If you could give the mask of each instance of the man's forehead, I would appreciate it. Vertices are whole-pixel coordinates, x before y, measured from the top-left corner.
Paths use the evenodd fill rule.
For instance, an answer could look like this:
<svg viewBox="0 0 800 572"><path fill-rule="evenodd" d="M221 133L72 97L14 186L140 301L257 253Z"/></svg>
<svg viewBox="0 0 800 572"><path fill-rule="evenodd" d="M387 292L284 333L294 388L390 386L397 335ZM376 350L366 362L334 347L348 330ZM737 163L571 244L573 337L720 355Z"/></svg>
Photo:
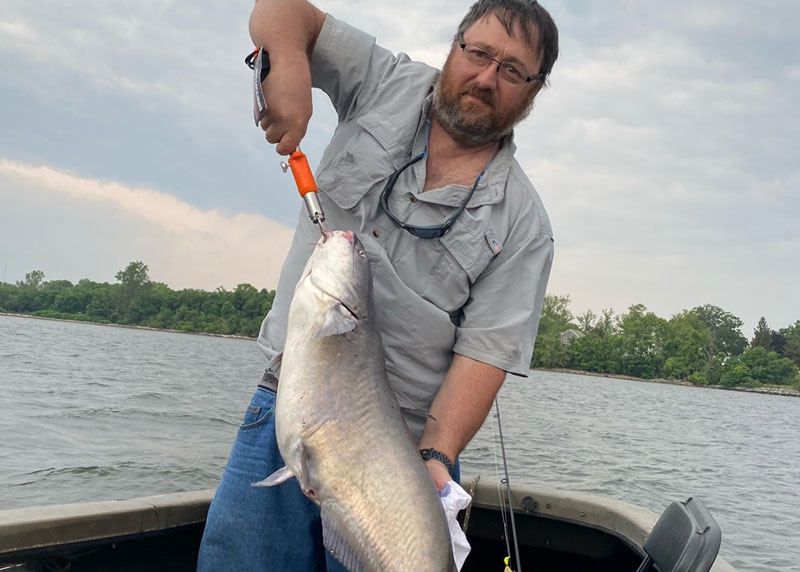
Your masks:
<svg viewBox="0 0 800 572"><path fill-rule="evenodd" d="M512 44L517 44L515 54L521 60L540 62L541 52L536 45L539 35L539 31L535 24L531 26L529 37L530 41L526 37L525 31L523 31L521 22L517 19L512 20L510 30L497 11L487 13L471 25L464 31L464 35L468 36L465 41L497 48L499 43L505 44L508 39L512 39Z"/></svg>

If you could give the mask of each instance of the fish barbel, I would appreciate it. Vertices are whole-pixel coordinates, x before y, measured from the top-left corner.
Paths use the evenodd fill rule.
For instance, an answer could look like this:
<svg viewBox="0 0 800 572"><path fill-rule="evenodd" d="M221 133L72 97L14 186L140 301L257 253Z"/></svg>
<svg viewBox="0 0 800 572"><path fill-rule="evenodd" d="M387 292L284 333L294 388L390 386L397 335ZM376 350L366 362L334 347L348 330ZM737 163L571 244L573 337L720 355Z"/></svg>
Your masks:
<svg viewBox="0 0 800 572"><path fill-rule="evenodd" d="M304 494L320 506L324 545L350 572L452 572L456 569L445 515L433 481L420 456L387 381L382 344L375 323L370 265L366 252L354 232L326 232L316 246L297 285L289 311L287 335L280 374L275 411L277 442L286 466L259 484L274 486L295 476Z"/></svg>

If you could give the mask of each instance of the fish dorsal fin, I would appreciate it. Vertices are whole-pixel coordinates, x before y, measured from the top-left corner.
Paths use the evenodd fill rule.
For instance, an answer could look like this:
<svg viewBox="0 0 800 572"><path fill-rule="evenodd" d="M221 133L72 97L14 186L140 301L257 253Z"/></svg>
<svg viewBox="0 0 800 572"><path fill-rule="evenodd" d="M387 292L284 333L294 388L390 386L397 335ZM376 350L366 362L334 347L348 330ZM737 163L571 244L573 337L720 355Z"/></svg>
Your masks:
<svg viewBox="0 0 800 572"><path fill-rule="evenodd" d="M317 340L328 336L345 333L354 329L358 322L351 312L344 307L340 302L332 305L325 315L323 324L314 336Z"/></svg>
<svg viewBox="0 0 800 572"><path fill-rule="evenodd" d="M348 514L343 511L341 505L335 501L327 499L321 503L321 517L323 533L323 543L326 550L330 553L350 572L363 572L376 569L377 555L368 553L370 544L361 529ZM372 562L372 566L367 565Z"/></svg>
<svg viewBox="0 0 800 572"><path fill-rule="evenodd" d="M295 476L293 472L286 466L284 466L274 472L266 478L258 482L252 483L252 486L257 487L269 487L279 485Z"/></svg>

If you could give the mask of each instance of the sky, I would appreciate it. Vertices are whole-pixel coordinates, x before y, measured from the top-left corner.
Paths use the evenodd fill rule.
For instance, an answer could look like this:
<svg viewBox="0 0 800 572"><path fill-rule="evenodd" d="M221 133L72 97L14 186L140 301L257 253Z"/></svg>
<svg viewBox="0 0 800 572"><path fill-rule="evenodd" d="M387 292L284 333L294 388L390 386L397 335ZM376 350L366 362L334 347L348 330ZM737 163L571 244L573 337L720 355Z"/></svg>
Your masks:
<svg viewBox="0 0 800 572"><path fill-rule="evenodd" d="M572 313L613 308L618 315L637 302L664 318L699 305L714 304L742 318L748 339L760 315L776 330L800 320L800 118L800 37L796 32L800 1L693 0L542 0L559 27L561 55L530 117L516 129L517 158L543 198L555 231L556 253L548 293L570 296ZM241 282L274 289L302 205L290 176L280 170L280 159L252 122L251 73L242 60L252 47L248 32L251 0L141 0L133 3L116 0L1 0L0 5L0 280L13 283L38 268L50 279L114 281L114 274L136 259L148 265L152 279L176 288L231 289ZM471 3L460 1L329 0L316 3L322 9L374 35L382 46L436 66L442 65L455 27ZM315 112L302 148L315 166L335 126L335 115L324 94L314 93Z"/></svg>

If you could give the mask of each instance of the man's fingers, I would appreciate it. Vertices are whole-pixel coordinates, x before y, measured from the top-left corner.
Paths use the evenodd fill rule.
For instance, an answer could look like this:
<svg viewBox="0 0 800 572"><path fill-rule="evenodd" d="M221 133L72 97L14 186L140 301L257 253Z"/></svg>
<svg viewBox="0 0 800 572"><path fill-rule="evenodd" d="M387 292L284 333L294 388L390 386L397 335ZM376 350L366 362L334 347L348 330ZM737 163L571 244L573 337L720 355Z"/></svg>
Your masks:
<svg viewBox="0 0 800 572"><path fill-rule="evenodd" d="M276 124L274 123L268 125L265 131L265 135L266 139L269 143L274 144L279 143L284 135L285 131Z"/></svg>
<svg viewBox="0 0 800 572"><path fill-rule="evenodd" d="M295 151L298 148L300 140L296 137L293 137L287 134L280 141L276 147L277 153L281 155L289 155Z"/></svg>
<svg viewBox="0 0 800 572"><path fill-rule="evenodd" d="M274 125L269 125L265 134L267 141L272 144L276 144L276 150L279 155L289 155L295 151L298 147L301 139L302 138L291 132L283 131Z"/></svg>

